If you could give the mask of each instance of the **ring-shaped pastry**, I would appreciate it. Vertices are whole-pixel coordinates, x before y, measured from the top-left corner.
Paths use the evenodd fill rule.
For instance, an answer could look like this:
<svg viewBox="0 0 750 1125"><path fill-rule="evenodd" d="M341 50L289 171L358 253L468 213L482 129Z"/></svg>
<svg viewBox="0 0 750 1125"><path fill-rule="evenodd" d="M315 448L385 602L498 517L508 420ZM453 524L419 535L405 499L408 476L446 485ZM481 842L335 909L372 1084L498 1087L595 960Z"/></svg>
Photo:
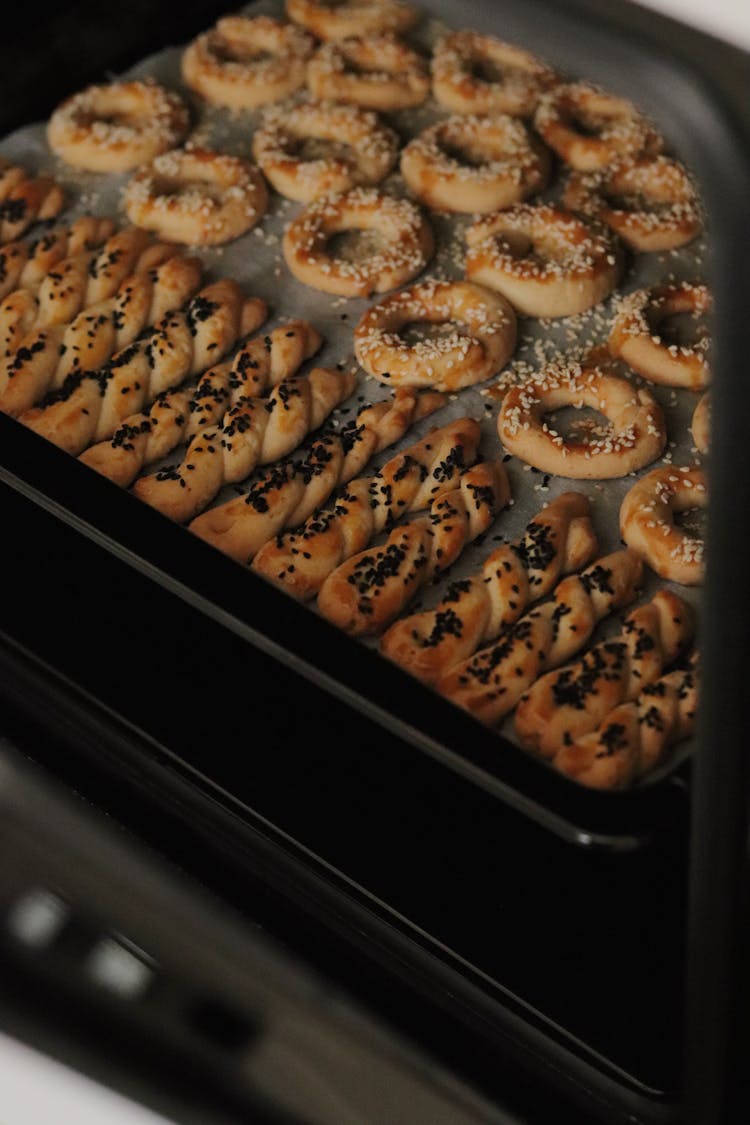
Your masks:
<svg viewBox="0 0 750 1125"><path fill-rule="evenodd" d="M636 251L647 252L663 251L680 247L692 241L700 232L702 224L697 194L686 169L679 163L660 155L655 157L642 157L593 173L574 172L568 179L563 196L565 205L573 210L603 222L615 232L627 246Z"/></svg>
<svg viewBox="0 0 750 1125"><path fill-rule="evenodd" d="M675 524L675 516L678 512L706 507L708 498L706 478L702 469L668 465L653 470L635 484L626 495L620 509L620 531L625 543L643 557L656 573L667 580L686 586L701 585L704 574L704 543Z"/></svg>
<svg viewBox="0 0 750 1125"><path fill-rule="evenodd" d="M624 476L647 465L662 453L666 443L666 425L660 406L648 391L636 388L624 378L606 374L595 367L584 367L574 364L552 364L521 385L512 387L504 397L498 417L498 431L500 439L507 451L541 471L573 479L610 479ZM604 415L610 424L607 433L586 441L563 437L544 418L552 412L570 406L577 408L588 407Z"/></svg>
<svg viewBox="0 0 750 1125"><path fill-rule="evenodd" d="M286 0L286 12L290 19L303 26L320 40L335 40L389 32L399 34L408 30L419 19L419 12L409 5L395 0L345 0L339 4L324 3L319 0Z"/></svg>
<svg viewBox="0 0 750 1125"><path fill-rule="evenodd" d="M709 453L711 416L710 395L707 391L699 400L692 416L691 429L696 448L701 454L705 455Z"/></svg>
<svg viewBox="0 0 750 1125"><path fill-rule="evenodd" d="M132 81L90 86L62 102L52 114L47 127L47 136L50 147L65 163L88 171L114 173L129 171L179 143L189 127L189 113L180 97L152 81Z"/></svg>
<svg viewBox="0 0 750 1125"><path fill-rule="evenodd" d="M217 21L216 25L199 36L188 45L182 57L182 73L185 83L210 103L235 109L250 108L285 98L304 85L307 61L312 53L314 45L312 38L300 27L282 22L269 16L246 17L228 16Z"/></svg>
<svg viewBox="0 0 750 1125"><path fill-rule="evenodd" d="M586 172L598 170L628 157L654 155L662 149L662 137L628 100L614 96L584 82L558 86L541 97L534 119L534 126L545 142L564 162L577 170Z"/></svg>
<svg viewBox="0 0 750 1125"><path fill-rule="evenodd" d="M408 200L391 197L370 189L356 188L347 192L326 196L312 203L286 227L283 242L284 257L292 274L303 283L326 292L348 297L365 297L392 289L406 283L420 273L434 252L434 240L431 227L417 206ZM365 251L353 258L332 252L328 241L335 236L350 231L369 232L375 241L364 240Z"/></svg>
<svg viewBox="0 0 750 1125"><path fill-rule="evenodd" d="M596 305L611 293L618 281L622 264L622 256L615 241L605 227L548 204L534 206L522 204L475 222L466 232L468 247L465 268L467 277L502 293L521 314L533 317L562 317L578 314Z"/></svg>
<svg viewBox="0 0 750 1125"><path fill-rule="evenodd" d="M431 65L433 94L438 102L453 113L486 115L500 113L524 117L532 114L542 93L558 81L555 72L529 52L495 37L464 29L447 35L436 44Z"/></svg>
<svg viewBox="0 0 750 1125"><path fill-rule="evenodd" d="M453 282L429 280L389 296L371 308L362 317L354 333L354 347L357 360L368 373L390 386L430 387L436 390L453 391L487 379L501 370L512 356L516 341L516 318L510 305L499 295L466 281ZM410 343L399 333L405 326L417 323L451 325L451 332Z"/></svg>
<svg viewBox="0 0 750 1125"><path fill-rule="evenodd" d="M710 341L708 335L701 335L691 346L667 342L658 331L665 318L689 312L697 319L711 310L711 296L706 285L685 283L638 290L624 298L613 324L607 344L612 355L622 359L636 372L652 382L668 386L701 389L709 383L710 375L707 353Z"/></svg>
<svg viewBox="0 0 750 1125"><path fill-rule="evenodd" d="M164 239L190 245L216 245L235 239L255 225L265 213L268 202L268 192L261 173L255 166L239 158L202 149L188 148L162 154L137 172L128 183L124 196L124 206L129 219L137 226L155 231Z"/></svg>
<svg viewBox="0 0 750 1125"><path fill-rule="evenodd" d="M389 35L379 35L366 38L351 38L329 42L320 47L308 65L307 80L309 88L316 97L352 103L368 109L386 112L412 107L423 103L429 94L430 82L425 60L404 43Z"/></svg>
<svg viewBox="0 0 750 1125"><path fill-rule="evenodd" d="M424 203L435 210L463 213L485 213L511 206L542 189L549 175L550 163L548 152L529 132L521 121L506 115L483 117L454 115L425 129L404 148L401 158L401 171L411 191Z"/></svg>
<svg viewBox="0 0 750 1125"><path fill-rule="evenodd" d="M269 109L253 139L253 155L270 183L284 196L305 203L326 194L345 191L355 186L377 184L388 174L397 160L398 138L392 130L380 123L375 113L354 106L322 101L308 101L296 105ZM313 155L301 151L306 144L313 147L321 142L320 151Z"/></svg>

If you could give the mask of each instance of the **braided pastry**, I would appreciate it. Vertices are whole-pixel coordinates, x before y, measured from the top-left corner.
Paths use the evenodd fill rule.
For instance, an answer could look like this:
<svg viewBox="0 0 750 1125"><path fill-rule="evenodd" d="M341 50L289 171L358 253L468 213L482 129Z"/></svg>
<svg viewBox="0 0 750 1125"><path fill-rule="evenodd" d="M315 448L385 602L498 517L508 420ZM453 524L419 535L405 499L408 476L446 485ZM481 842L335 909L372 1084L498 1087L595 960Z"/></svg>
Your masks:
<svg viewBox="0 0 750 1125"><path fill-rule="evenodd" d="M214 365L200 379L197 386L160 394L148 413L137 413L126 418L110 439L92 446L81 455L81 460L122 487L129 487L145 466L165 456L181 443L191 441L203 428L220 424L225 411L263 393L270 386L275 386L295 373L301 364L318 350L322 341L320 335L307 321L291 321L268 334L246 341L231 360ZM259 327L264 315L264 307L259 303L257 320L248 331Z"/></svg>
<svg viewBox="0 0 750 1125"><path fill-rule="evenodd" d="M90 372L73 371L65 380L59 391L51 397L46 406L28 411L19 418L21 422L73 455L79 455L90 443L110 437L126 417L150 402L161 392L200 372L234 345L239 337L246 333L248 321L257 324L258 308L265 317L266 306L256 298L246 298L235 281L223 279L201 290L184 308L168 313L149 334L119 352L101 369Z"/></svg>
<svg viewBox="0 0 750 1125"><path fill-rule="evenodd" d="M471 418L462 418L427 434L424 438L390 460L374 476L357 478L340 494L332 507L308 520L299 532L294 532L267 543L255 557L252 568L299 600L308 600L319 593L327 577L346 560L360 551L381 531L389 529L407 512L426 508L445 493L454 490L465 467L474 461L480 438L479 424Z"/></svg>
<svg viewBox="0 0 750 1125"><path fill-rule="evenodd" d="M172 256L155 268L133 275L124 281L116 295L85 309L70 323L39 328L25 337L21 346L0 365L0 409L14 416L22 416L49 391L56 393L87 372L94 372L103 366L116 351L131 344L147 326L151 325L188 299L200 283L202 266L198 259Z"/></svg>
<svg viewBox="0 0 750 1125"><path fill-rule="evenodd" d="M62 260L96 248L106 241L115 231L115 223L111 220L84 216L74 221L69 227L57 227L31 242L11 241L0 247L0 300L18 287L35 290L49 271Z"/></svg>
<svg viewBox="0 0 750 1125"><path fill-rule="evenodd" d="M441 674L472 655L480 645L489 641L521 615L529 604L547 595L563 574L575 571L592 559L598 546L589 516L590 506L588 498L577 492L565 492L535 516L520 539L494 550L474 576L452 582L436 609L412 615L395 622L382 638L380 651L425 683L433 683Z"/></svg>
<svg viewBox="0 0 750 1125"><path fill-rule="evenodd" d="M182 466L167 468L137 481L134 490L138 497L176 521L185 522L204 509L224 485L246 479L257 466L272 463L291 453L311 431L318 428L335 407L353 392L356 382L355 374L317 367L307 375L299 375L279 384L267 398L245 399L225 414L221 424L201 431L190 441Z"/></svg>
<svg viewBox="0 0 750 1125"><path fill-rule="evenodd" d="M111 236L96 254L91 250L84 250L56 264L40 281L36 291L20 288L5 298L0 305L0 342L6 355L23 346L32 347L34 340L28 336L33 330L56 324L67 324L82 310L113 296L130 275L145 273L174 256L176 247L154 242L150 235L136 228L129 228Z"/></svg>
<svg viewBox="0 0 750 1125"><path fill-rule="evenodd" d="M623 703L609 712L596 729L559 748L552 762L555 769L583 784L596 789L622 789L661 764L672 745L690 736L693 732L698 703L699 683L696 653L688 666L672 671L645 687L633 701Z"/></svg>
<svg viewBox="0 0 750 1125"><path fill-rule="evenodd" d="M34 222L52 219L60 213L64 204L64 193L52 176L32 176L23 168L0 156L0 244L19 238Z"/></svg>
<svg viewBox="0 0 750 1125"><path fill-rule="evenodd" d="M584 653L582 659L541 676L521 699L515 713L515 730L523 745L546 759L553 757L558 748L596 728L612 708L635 697L644 686L659 678L693 636L693 616L687 604L670 590L660 590L651 601L634 609L626 618L619 636L603 641Z"/></svg>
<svg viewBox="0 0 750 1125"><path fill-rule="evenodd" d="M421 588L455 561L466 545L488 529L497 514L510 501L510 486L504 466L499 462L486 461L466 470L451 491L443 493L431 503L429 514L395 528L381 547L362 551L345 561L327 577L320 591L317 605L322 615L351 635L359 636L378 633L397 616Z"/></svg>
<svg viewBox="0 0 750 1125"><path fill-rule="evenodd" d="M567 661L587 643L597 623L609 613L631 602L641 581L644 566L637 554L629 550L621 550L598 560L579 575L569 575L558 584L551 599L532 609L502 632L497 641L451 669L438 679L436 686L439 692L487 724L495 723L512 710L520 698L540 674Z"/></svg>
<svg viewBox="0 0 750 1125"><path fill-rule="evenodd" d="M435 411L445 403L445 396L435 392L426 392L420 395L410 390L399 390L393 397L363 408L352 422L341 431L327 433L313 444L304 460L299 464L286 462L260 477L247 494L237 497L206 512L192 521L189 529L237 561L249 562L265 543L284 530L304 523L329 497L335 488L350 481L360 473L373 455L400 440L413 423Z"/></svg>

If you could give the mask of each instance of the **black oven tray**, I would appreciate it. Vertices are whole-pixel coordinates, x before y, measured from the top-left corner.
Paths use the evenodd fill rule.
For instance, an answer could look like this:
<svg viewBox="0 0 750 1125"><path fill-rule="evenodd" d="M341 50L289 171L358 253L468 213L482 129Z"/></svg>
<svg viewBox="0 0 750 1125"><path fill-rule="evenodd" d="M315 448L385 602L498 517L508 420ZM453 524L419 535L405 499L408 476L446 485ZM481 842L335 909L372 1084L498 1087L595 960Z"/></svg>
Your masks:
<svg viewBox="0 0 750 1125"><path fill-rule="evenodd" d="M358 715L365 715L425 756L425 769L449 767L568 841L622 851L639 847L683 809L690 764L663 771L664 775L625 793L590 792L547 769L369 651L356 646L325 623L168 522L7 419L0 416L0 470L5 481L196 608L234 638L239 663L246 669L247 697L240 702L226 686L226 657L194 650L196 684L225 709L240 705L253 715L265 696L264 681L294 671L322 690L317 715L286 744L291 759L298 751L292 740L308 745L311 756L318 738L336 738L356 757ZM608 23L595 21L585 5L549 10L542 4L504 4L493 9L475 4L460 13L467 23L508 36L531 44L538 15L544 10L545 52L554 64L637 98L695 172L708 206L712 253L706 269L716 297L714 448L710 470L712 495L729 496L741 476L739 458L746 456L745 441L734 432L745 413L746 383L741 377L742 307L748 296L746 253L736 228L750 178L748 145L742 123L698 74L642 37L634 21L627 34L614 36ZM722 537L733 534L734 514L724 504L712 506L709 530L711 563L701 623L702 646L708 662L712 648L711 628L723 617L715 602L730 586ZM154 691L178 640L147 626L140 661L153 664ZM168 731L188 764L210 779L214 762L212 748L179 736L181 716L175 715ZM347 720L333 731L315 721L325 716L327 694L344 702ZM447 0L430 5L431 14L456 22L455 6ZM701 742L710 741L712 702L703 707ZM124 709L137 725L149 725L133 700ZM251 769L254 749L249 746L243 765ZM280 756L268 768L288 769ZM103 652L102 659L115 664L118 655Z"/></svg>
<svg viewBox="0 0 750 1125"><path fill-rule="evenodd" d="M622 794L589 793L550 772L382 660L77 463L0 415L0 500L5 532L0 543L6 594L0 623L0 697L6 715L24 713L30 729L56 730L75 769L37 750L47 765L86 793L89 779L101 772L129 794L138 792L154 818L191 823L206 852L224 840L224 858L238 855L265 878L304 894L309 911L366 946L369 954L463 1013L467 1027L611 1121L675 1119L680 1081L681 967L684 941L685 826L691 795L689 764L655 784ZM704 692L695 766L713 755L732 766L746 735L742 674L750 611L741 527L750 479L749 404L744 367L749 268L743 235L746 201L750 198L750 129L743 97L747 57L627 4L539 3L463 7L465 23L533 42L530 32L543 21L547 56L570 71L632 95L662 126L696 173L712 222L712 256L706 271L716 297L710 559L702 613ZM409 809L413 809L412 847L430 891L458 855L487 894L518 863L532 873L546 865L560 874L554 918L576 918L589 894L595 943L600 926L624 952L632 914L642 911L653 922L653 950L641 946L618 993L621 1009L610 1005L606 973L575 1003L576 1018L554 1018L554 983L540 965L537 1007L528 993L505 991L422 916L421 929L413 921L425 895L410 851ZM404 900L377 898L376 863L404 868ZM328 833L313 846L304 835L314 810ZM489 823L504 830L508 851L498 852ZM615 895L632 895L633 911L607 905ZM358 813L370 836L362 847L356 839ZM357 878L349 876L348 855L357 853Z"/></svg>

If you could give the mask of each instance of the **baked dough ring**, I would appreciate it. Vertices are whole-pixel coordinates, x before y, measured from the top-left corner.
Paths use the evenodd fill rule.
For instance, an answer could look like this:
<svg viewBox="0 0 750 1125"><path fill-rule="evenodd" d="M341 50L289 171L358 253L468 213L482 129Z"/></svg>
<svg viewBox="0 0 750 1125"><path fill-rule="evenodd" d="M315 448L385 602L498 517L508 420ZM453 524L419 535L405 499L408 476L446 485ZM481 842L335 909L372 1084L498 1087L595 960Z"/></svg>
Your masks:
<svg viewBox="0 0 750 1125"><path fill-rule="evenodd" d="M0 243L4 244L20 237L35 222L49 220L57 216L65 203L63 191L54 179L48 176L34 176L12 162L0 157Z"/></svg>
<svg viewBox="0 0 750 1125"><path fill-rule="evenodd" d="M380 123L375 113L354 106L325 101L311 100L297 105L273 107L266 113L262 125L253 136L253 154L264 174L275 189L287 198L306 203L326 194L345 191L359 185L374 185L384 179L396 162L399 144L397 134ZM317 156L302 155L299 150L306 140L328 142L329 148Z"/></svg>
<svg viewBox="0 0 750 1125"><path fill-rule="evenodd" d="M677 467L670 465L654 469L632 487L626 495L620 510L620 526L621 534L626 543L640 554L654 571L663 578L685 586L701 585L704 574L704 542L688 534L675 524L674 515L682 511L706 507L708 497L705 473L699 468Z"/></svg>
<svg viewBox="0 0 750 1125"><path fill-rule="evenodd" d="M608 347L613 356L621 358L636 372L652 382L668 386L701 389L709 382L710 372L706 354L709 344L708 336L702 336L693 346L682 346L664 341L658 333L659 325L668 317L683 313L691 313L696 317L711 310L711 296L706 285L685 283L638 290L623 299L609 336Z"/></svg>
<svg viewBox="0 0 750 1125"><path fill-rule="evenodd" d="M679 163L661 155L654 157L642 157L591 173L573 172L566 183L563 199L566 207L606 223L632 250L646 252L663 251L680 247L692 241L700 232L702 224L697 194L686 169Z"/></svg>
<svg viewBox="0 0 750 1125"><path fill-rule="evenodd" d="M345 0L341 3L324 3L319 0L286 0L286 12L290 19L302 25L320 40L341 39L391 32L400 34L408 30L419 18L419 12L409 5L393 0Z"/></svg>
<svg viewBox="0 0 750 1125"><path fill-rule="evenodd" d="M521 314L534 317L560 317L576 315L598 304L610 294L617 283L622 265L622 257L616 243L606 230L578 216L549 204L521 205L478 220L465 231L469 248L466 258L466 276L503 294Z"/></svg>
<svg viewBox="0 0 750 1125"><path fill-rule="evenodd" d="M365 108L386 112L412 107L421 104L428 97L430 85L427 64L422 57L404 43L388 35L378 35L365 38L350 38L327 43L320 47L308 65L307 80L309 88L316 97L333 99L356 104Z"/></svg>
<svg viewBox="0 0 750 1125"><path fill-rule="evenodd" d="M505 114L526 117L533 113L541 94L558 80L555 72L529 52L495 37L468 30L449 33L436 44L432 61L433 95L440 104L453 113L472 114Z"/></svg>
<svg viewBox="0 0 750 1125"><path fill-rule="evenodd" d="M131 221L141 227L158 232L161 237L190 245L217 245L238 238L262 219L268 204L268 192L261 173L254 165L237 157L196 148L187 148L164 153L136 172L127 186L124 199L126 212Z"/></svg>
<svg viewBox="0 0 750 1125"><path fill-rule="evenodd" d="M307 61L313 49L313 40L303 29L264 15L251 18L240 16L227 16L217 21L216 25L196 38L186 49L182 58L182 73L185 83L211 104L237 109L251 108L286 97L304 85Z"/></svg>
<svg viewBox="0 0 750 1125"><path fill-rule="evenodd" d="M542 96L534 117L534 126L543 139L565 163L580 171L595 171L628 157L634 157L642 154L653 155L661 150L663 142L659 134L628 100L614 96L589 84L582 82L558 86Z"/></svg>
<svg viewBox="0 0 750 1125"><path fill-rule="evenodd" d="M370 375L391 386L431 387L438 390L453 391L487 379L502 369L513 353L516 341L516 319L512 309L503 297L467 281L454 282L430 280L389 296L369 309L361 318L354 333L354 349L357 360ZM405 326L415 322L434 324L454 323L456 327L449 335L437 336L410 344L398 334Z"/></svg>
<svg viewBox="0 0 750 1125"><path fill-rule="evenodd" d="M430 225L415 203L379 193L373 189L355 188L348 192L326 196L312 203L287 226L283 240L284 257L291 272L300 281L322 291L349 297L366 297L392 289L409 281L422 271L434 252L434 240ZM335 234L353 230L377 233L379 244L374 250L354 260L333 254L326 245Z"/></svg>
<svg viewBox="0 0 750 1125"><path fill-rule="evenodd" d="M649 464L661 454L666 444L666 427L661 407L647 390L636 388L626 379L604 373L595 367L552 364L524 384L510 388L503 401L498 417L498 433L505 448L539 470L566 478L599 480L622 477ZM565 439L544 421L545 414L569 406L586 406L604 414L610 422L611 432L590 442Z"/></svg>
<svg viewBox="0 0 750 1125"><path fill-rule="evenodd" d="M708 454L710 443L710 424L711 418L710 395L707 391L699 400L692 417L691 429L696 448L703 455Z"/></svg>
<svg viewBox="0 0 750 1125"><path fill-rule="evenodd" d="M190 125L188 112L181 98L151 80L123 82L91 86L64 101L53 113L48 123L47 134L50 147L66 163L89 171L113 173L129 171L179 143Z"/></svg>
<svg viewBox="0 0 750 1125"><path fill-rule="evenodd" d="M462 213L484 213L508 207L541 190L547 181L550 168L549 154L518 119L505 115L485 117L455 115L426 128L404 148L401 158L401 171L412 192L427 205L437 210Z"/></svg>

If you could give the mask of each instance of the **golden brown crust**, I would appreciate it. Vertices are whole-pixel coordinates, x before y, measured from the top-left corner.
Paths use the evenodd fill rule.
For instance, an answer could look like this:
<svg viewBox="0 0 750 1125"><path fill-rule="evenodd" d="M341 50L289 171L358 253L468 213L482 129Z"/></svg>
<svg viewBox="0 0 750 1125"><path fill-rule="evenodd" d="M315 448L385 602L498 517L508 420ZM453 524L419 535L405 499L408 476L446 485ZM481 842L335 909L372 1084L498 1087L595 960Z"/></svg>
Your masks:
<svg viewBox="0 0 750 1125"><path fill-rule="evenodd" d="M244 333L244 321L248 300L235 282L225 279L205 287L183 308L176 309L164 316L150 333L119 352L100 371L72 373L45 406L27 411L19 417L21 422L73 455L78 455L91 444L109 438L126 418L156 398L159 393L202 371L233 346ZM249 299L252 316L256 315L256 299Z"/></svg>
<svg viewBox="0 0 750 1125"><path fill-rule="evenodd" d="M696 656L688 667L670 672L644 688L635 700L617 706L603 719L598 728L560 748L551 762L555 769L582 784L595 789L619 789L627 787L662 764L672 746L693 734L698 705L699 679Z"/></svg>
<svg viewBox="0 0 750 1125"><path fill-rule="evenodd" d="M350 0L333 5L315 0L286 0L286 11L290 19L302 25L320 40L338 40L361 36L370 36L385 33L401 34L414 25L420 16L417 9L399 0Z"/></svg>
<svg viewBox="0 0 750 1125"><path fill-rule="evenodd" d="M65 201L63 190L51 176L34 176L19 165L0 157L0 245L19 238L36 222L47 221L57 216L63 208Z"/></svg>
<svg viewBox="0 0 750 1125"><path fill-rule="evenodd" d="M567 181L563 197L565 206L604 223L631 249L643 252L665 251L685 245L698 236L702 226L700 208L695 188L685 168L677 162L660 155L655 157L641 157L623 162L593 173L573 172Z"/></svg>
<svg viewBox="0 0 750 1125"><path fill-rule="evenodd" d="M541 471L575 479L609 479L624 476L650 463L663 452L666 444L666 425L661 407L647 390L636 388L625 379L604 373L598 368L571 364L561 366L553 363L522 384L511 388L504 397L497 422L500 439L506 449ZM603 436L590 440L565 439L544 418L551 413L566 406L591 408L603 414L609 422L609 428Z"/></svg>
<svg viewBox="0 0 750 1125"><path fill-rule="evenodd" d="M13 241L0 246L0 300L18 288L36 291L44 278L55 265L67 258L96 249L114 233L116 225L111 219L99 219L92 216L82 216L69 225L54 228L32 242Z"/></svg>
<svg viewBox="0 0 750 1125"><path fill-rule="evenodd" d="M684 282L635 291L623 299L611 330L608 343L611 354L622 359L636 372L652 382L668 386L702 389L710 380L710 370L707 356L709 345L709 335L703 335L691 346L668 343L658 332L663 321L676 314L689 313L696 319L711 311L712 302L709 290L705 285Z"/></svg>
<svg viewBox="0 0 750 1125"><path fill-rule="evenodd" d="M355 479L338 496L334 506L310 518L301 529L269 542L255 556L252 568L299 600L308 600L318 594L327 576L346 560L364 548L377 533L389 527L409 511L419 511L456 486L463 470L475 459L480 437L479 423L465 417L431 432L424 438L390 460L374 476Z"/></svg>
<svg viewBox="0 0 750 1125"><path fill-rule="evenodd" d="M212 104L235 109L251 108L286 97L304 85L307 60L313 49L313 40L303 29L267 16L228 16L218 20L213 28L197 37L186 49L182 58L182 75L187 85Z"/></svg>
<svg viewBox="0 0 750 1125"><path fill-rule="evenodd" d="M620 510L620 531L625 542L642 556L651 568L663 578L684 585L701 585L704 574L704 545L702 540L688 534L675 523L675 514L687 510L706 507L708 501L707 480L702 469L669 465L653 470L634 484L626 495Z"/></svg>
<svg viewBox="0 0 750 1125"><path fill-rule="evenodd" d="M439 692L486 724L493 724L512 711L521 696L542 673L567 661L588 642L597 623L608 614L632 601L641 582L643 567L637 553L623 549L600 559L579 575L571 575L558 584L551 599L532 609L502 632L495 642L441 676L436 685Z"/></svg>
<svg viewBox="0 0 750 1125"><path fill-rule="evenodd" d="M188 245L217 245L236 239L257 224L266 212L269 194L259 169L246 160L204 149L187 148L163 153L137 171L128 184L124 196L124 206L129 219L139 227L155 231L161 236Z"/></svg>
<svg viewBox="0 0 750 1125"><path fill-rule="evenodd" d="M533 518L522 537L493 551L476 574L450 584L438 607L397 620L382 637L381 652L423 682L434 683L438 677L473 654L479 646L490 641L506 626L517 620L530 603L547 595L562 575L576 570L590 562L599 546L591 523L589 500L581 493L567 492L557 497Z"/></svg>
<svg viewBox="0 0 750 1125"><path fill-rule="evenodd" d="M326 434L314 443L301 464L287 462L256 480L249 492L204 513L191 522L189 529L239 562L249 562L264 545L286 528L296 527L303 523L326 502L335 488L350 481L360 473L374 454L400 440L412 424L444 405L444 397L436 392L417 393L401 389L390 399L364 407L347 427Z"/></svg>
<svg viewBox="0 0 750 1125"><path fill-rule="evenodd" d="M504 297L465 280L454 282L428 280L389 296L372 307L361 317L354 334L355 355L362 366L370 375L391 386L420 386L452 391L483 381L500 371L510 359L516 344L516 317ZM399 333L407 324L416 323L452 324L451 332L409 344Z"/></svg>
<svg viewBox="0 0 750 1125"><path fill-rule="evenodd" d="M511 497L508 475L500 462L481 462L462 473L454 488L433 500L427 515L400 525L392 531L382 546L361 551L344 562L327 577L318 595L318 608L323 616L352 636L371 635L382 631L404 608L420 589L436 575L447 569L460 555L465 545L487 530L500 510L507 505Z"/></svg>
<svg viewBox="0 0 750 1125"><path fill-rule="evenodd" d="M643 154L654 155L661 150L663 142L656 130L638 113L633 104L584 82L579 82L556 87L542 96L534 117L534 126L543 139L565 163L580 171L596 171L623 159Z"/></svg>
<svg viewBox="0 0 750 1125"><path fill-rule="evenodd" d="M453 113L472 114L505 114L526 117L533 113L541 94L558 81L555 72L529 52L496 37L469 30L461 30L446 35L436 44L432 61L433 93L438 102ZM485 77L477 74L477 68L494 72Z"/></svg>
<svg viewBox="0 0 750 1125"><path fill-rule="evenodd" d="M406 145L401 154L401 171L411 191L426 205L436 210L463 213L484 213L508 207L540 191L547 182L550 169L549 153L518 119L506 115L486 116L468 116L456 115L431 125Z"/></svg>
<svg viewBox="0 0 750 1125"><path fill-rule="evenodd" d="M709 453L711 417L710 393L706 392L699 400L692 415L691 429L696 448L701 454L705 455Z"/></svg>
<svg viewBox="0 0 750 1125"><path fill-rule="evenodd" d="M547 759L552 759L561 747L595 730L613 708L636 697L642 688L658 679L692 639L694 622L690 606L669 590L660 590L651 601L634 609L625 619L621 633L592 647L581 659L541 676L520 699L515 714L515 732L524 747Z"/></svg>
<svg viewBox="0 0 750 1125"><path fill-rule="evenodd" d="M308 100L295 105L275 106L264 115L263 123L253 136L253 154L264 174L275 189L288 198L307 203L326 194L346 191L356 186L377 184L388 174L397 160L398 137L391 129L381 124L376 114L355 106L320 100ZM299 146L308 143L322 142L328 146L319 156L299 154Z"/></svg>
<svg viewBox="0 0 750 1125"><path fill-rule="evenodd" d="M64 101L53 113L48 124L47 135L50 148L66 163L89 171L113 173L129 171L160 153L175 146L187 132L190 120L187 110L180 96L149 80L124 82L91 86Z"/></svg>
<svg viewBox="0 0 750 1125"><path fill-rule="evenodd" d="M136 233L148 243L137 248L138 239L131 246L134 253L110 260L104 250L87 268L85 259L72 259L50 277L52 297L62 283L66 299L59 304L61 309L75 297L72 308L76 308L89 289L93 293L114 291L112 296L85 307L67 323L38 323L41 304L27 292L20 290L6 298L3 309L19 316L19 331L30 325L9 356L0 363L0 409L15 416L29 409L48 392L58 391L67 380L95 370L110 359L114 352L130 344L142 330L193 295L200 282L202 266L196 259L183 258L166 244L153 243L141 232ZM128 261L138 270L115 285ZM99 261L102 269L92 275L90 271ZM46 289L42 285L39 292L44 296Z"/></svg>
<svg viewBox="0 0 750 1125"><path fill-rule="evenodd" d="M326 43L319 48L308 65L307 76L308 87L315 97L337 100L380 112L391 112L421 104L428 97L430 85L426 61L406 44L390 35L376 35L363 38L349 38Z"/></svg>
<svg viewBox="0 0 750 1125"><path fill-rule="evenodd" d="M348 297L365 297L392 289L407 282L422 271L434 252L432 229L418 207L407 199L398 199L367 188L355 188L347 192L326 196L310 204L287 226L283 240L283 251L286 263L294 276L305 284L326 292ZM375 249L354 260L331 252L328 243L334 234L353 231L372 232L378 243Z"/></svg>
<svg viewBox="0 0 750 1125"><path fill-rule="evenodd" d="M475 221L467 230L466 276L503 294L521 314L534 317L559 317L575 315L585 311L604 300L616 286L622 267L622 254L605 228L548 203L535 206L522 204Z"/></svg>

